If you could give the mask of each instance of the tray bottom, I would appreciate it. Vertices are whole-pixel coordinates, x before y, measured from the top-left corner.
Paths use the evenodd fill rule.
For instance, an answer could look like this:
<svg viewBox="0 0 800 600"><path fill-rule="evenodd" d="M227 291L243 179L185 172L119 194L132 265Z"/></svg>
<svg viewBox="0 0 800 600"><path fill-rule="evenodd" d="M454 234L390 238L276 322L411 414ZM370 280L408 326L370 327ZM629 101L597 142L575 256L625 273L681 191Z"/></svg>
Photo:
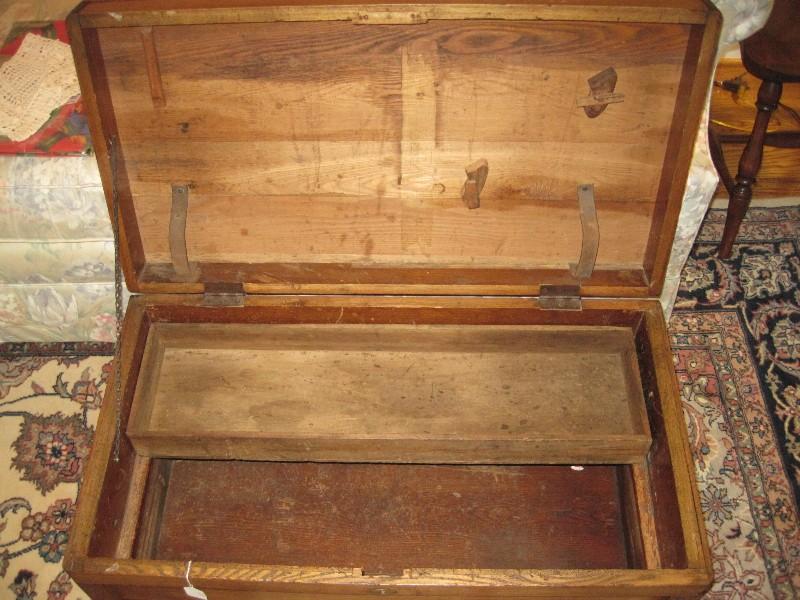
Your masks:
<svg viewBox="0 0 800 600"><path fill-rule="evenodd" d="M624 466L588 466L579 471L568 466L464 466L257 462L160 459L153 461L145 502L160 509L144 511L137 544L138 558L236 563L339 567L361 569L366 574L399 574L407 568L558 569L605 568L631 568L640 563L633 541L639 536L630 504L634 502L624 482L631 468Z"/></svg>

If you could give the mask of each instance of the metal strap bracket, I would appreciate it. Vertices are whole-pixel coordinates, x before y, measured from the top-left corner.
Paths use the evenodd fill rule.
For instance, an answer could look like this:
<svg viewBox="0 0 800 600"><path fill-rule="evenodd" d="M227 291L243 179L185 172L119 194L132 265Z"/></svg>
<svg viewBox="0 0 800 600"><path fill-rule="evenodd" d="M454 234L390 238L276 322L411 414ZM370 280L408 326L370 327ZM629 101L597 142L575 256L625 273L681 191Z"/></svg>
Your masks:
<svg viewBox="0 0 800 600"><path fill-rule="evenodd" d="M599 229L594 194L594 186L590 184L582 184L577 187L578 200L582 232L581 252L577 265L571 263L570 268L572 276L580 281L590 278L595 266L599 245Z"/></svg>
<svg viewBox="0 0 800 600"><path fill-rule="evenodd" d="M194 280L196 273L194 266L189 262L186 238L186 229L190 186L186 184L172 184L171 205L169 228L169 245L172 264L177 278L182 281Z"/></svg>
<svg viewBox="0 0 800 600"><path fill-rule="evenodd" d="M595 267L599 246L599 226L594 195L594 186L590 184L580 184L577 189L578 200L582 232L582 236L580 257L577 264L570 264L570 274L577 283L571 284L544 284L540 285L539 306L544 309L565 310L581 310L580 287L582 281L590 278Z"/></svg>

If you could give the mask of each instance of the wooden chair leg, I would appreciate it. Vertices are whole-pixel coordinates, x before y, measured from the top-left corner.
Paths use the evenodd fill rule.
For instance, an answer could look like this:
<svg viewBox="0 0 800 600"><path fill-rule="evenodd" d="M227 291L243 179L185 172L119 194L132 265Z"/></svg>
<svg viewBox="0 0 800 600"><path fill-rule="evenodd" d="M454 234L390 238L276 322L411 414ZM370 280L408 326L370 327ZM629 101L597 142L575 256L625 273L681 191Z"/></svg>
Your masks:
<svg viewBox="0 0 800 600"><path fill-rule="evenodd" d="M766 133L772 112L776 109L782 92L782 83L764 80L760 86L756 103L757 113L751 135L740 159L733 189L729 195L729 204L726 222L718 253L720 258L729 258L742 221L748 209L752 196L752 187L761 164Z"/></svg>
<svg viewBox="0 0 800 600"><path fill-rule="evenodd" d="M731 176L724 158L722 146L719 135L714 128L713 124L709 123L708 135L710 154L713 164L727 193L731 195L734 185L734 181Z"/></svg>

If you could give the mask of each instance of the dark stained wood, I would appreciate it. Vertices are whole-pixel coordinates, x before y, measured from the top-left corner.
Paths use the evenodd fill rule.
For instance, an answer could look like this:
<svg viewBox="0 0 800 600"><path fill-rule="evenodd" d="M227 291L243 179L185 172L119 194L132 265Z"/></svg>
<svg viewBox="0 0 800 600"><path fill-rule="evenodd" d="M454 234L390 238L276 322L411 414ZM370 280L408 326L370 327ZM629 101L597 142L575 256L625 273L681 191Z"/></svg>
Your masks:
<svg viewBox="0 0 800 600"><path fill-rule="evenodd" d="M775 0L770 16L764 27L741 43L742 60L748 71L763 80L785 83L800 83L800 6L792 0Z"/></svg>
<svg viewBox="0 0 800 600"><path fill-rule="evenodd" d="M725 160L722 144L719 133L716 129L713 124L710 124L708 134L710 156L720 178L720 184L724 187L729 195L732 191L735 183Z"/></svg>
<svg viewBox="0 0 800 600"><path fill-rule="evenodd" d="M488 466L484 467L233 462L176 460L173 465L158 540L152 559L348 567L362 569L365 575L397 574L414 567L519 569L534 568L619 568L630 567L618 478L625 467L587 467L578 472L567 466L541 467Z"/></svg>
<svg viewBox="0 0 800 600"><path fill-rule="evenodd" d="M108 460L107 468L100 472L90 470L87 475L96 481L102 480L102 490L99 495L95 514L101 515L92 528L88 546L88 554L95 555L116 556L120 551L120 539L125 513L139 508L130 506L130 501L141 501L141 493L131 495L131 486L134 481L136 454L127 437L123 434L120 439L118 461L110 460L109 456L99 455L91 460L96 465ZM146 315L142 315L142 321L137 322L136 311L129 311L123 331L124 339L128 341L122 355L123 365L123 383L121 403L121 432L126 428L134 391L138 381L142 355L149 330L149 320ZM104 400L105 414L113 417L117 411L114 382L109 379ZM107 437L108 449L113 451L116 423L116 418L107 419L104 430ZM91 456L100 452L96 437Z"/></svg>
<svg viewBox="0 0 800 600"><path fill-rule="evenodd" d="M662 568L686 568L688 560L685 549L685 543L678 504L671 500L677 496L675 484L675 473L672 466L670 453L671 449L667 435L657 378L650 332L643 326L638 331L636 337L637 354L640 358L640 373L653 441L645 468L652 488L650 499L652 503L657 536L659 541L659 554Z"/></svg>
<svg viewBox="0 0 800 600"><path fill-rule="evenodd" d="M365 324L372 323L390 323L497 325L540 325L553 324L579 326L631 326L641 320L641 314L635 310L616 310L608 306L594 308L584 305L583 311L550 311L539 309L533 300L507 307L492 307L490 303L467 306L450 306L447 299L432 300L417 306L399 306L390 304L372 306L343 303L329 305L301 300L289 300L284 304L261 303L259 298L248 297L246 306L232 308L203 306L201 295L177 300L173 303L147 303L147 313L153 322L174 323L284 323L288 324L339 323Z"/></svg>
<svg viewBox="0 0 800 600"><path fill-rule="evenodd" d="M712 89L711 102L711 120L720 130L724 143L745 143L751 131L755 115L754 107L761 80L747 71L739 58L724 58L718 64L714 75L715 84ZM768 129L768 134L797 132L800 128L800 124L792 111L800 110L800 86L786 85L783 91L780 107L773 113ZM738 139L730 137L738 134Z"/></svg>
<svg viewBox="0 0 800 600"><path fill-rule="evenodd" d="M718 253L721 258L729 258L741 223L749 206L769 135L778 146L800 148L800 131L768 133L769 122L774 111L779 107L784 83L800 83L800 9L794 1L777 0L765 27L741 44L742 63L749 72L762 80L755 103L757 111L750 135L739 160L737 175L734 182L726 181L729 194L728 214ZM714 158L721 171L725 173L727 167L722 166L721 152L717 152Z"/></svg>
<svg viewBox="0 0 800 600"><path fill-rule="evenodd" d="M630 567L637 568L650 568L654 566L649 564L645 544L657 545L656 540L643 540L643 524L641 512L637 503L636 490L636 483L634 475L634 467L628 467L623 469L618 469L617 475L619 489L618 496L620 498L621 522L625 524L624 530L625 534L625 546L627 554L627 561Z"/></svg>
<svg viewBox="0 0 800 600"><path fill-rule="evenodd" d="M757 174L761 166L766 132L772 112L776 109L781 96L782 82L764 80L760 86L756 103L757 113L750 138L741 156L735 182L729 198L729 203L726 222L718 253L721 258L729 258L731 254L733 245L741 223L749 207Z"/></svg>
<svg viewBox="0 0 800 600"><path fill-rule="evenodd" d="M783 148L776 145L766 145L763 152L762 161L753 190L754 197L758 199L791 198L800 190L800 171L797 167L800 162L800 136L795 136L788 132L775 132L766 134L767 142L773 142L776 138L792 136L796 138L798 145L792 146L788 144ZM736 134L736 141L730 141L732 137L724 134L722 146L723 152L722 160L729 172L735 174L738 168L738 161L745 149L747 143L741 141L741 134ZM715 198L729 198L729 192L722 183L716 193ZM723 164L715 159L715 167L720 171L718 165ZM753 117L756 111L751 109ZM734 181L731 175L732 189ZM745 138L750 136L746 133Z"/></svg>
<svg viewBox="0 0 800 600"><path fill-rule="evenodd" d="M182 293L197 293L205 291L203 282L229 281L233 277L244 283L249 294L280 293L362 293L401 294L408 293L411 287L418 294L465 295L498 293L524 295L538 295L540 281L553 285L578 283L567 269L514 269L456 268L436 269L410 266L399 269L371 267L353 263L335 264L306 263L294 264L268 263L236 264L236 272L231 274L231 263L191 263L200 273L198 282L176 283L176 273L171 263L151 263L146 266L140 279L140 290L146 293L162 293L166 284ZM595 270L591 277L583 281L581 287L583 296L646 297L650 294L645 273L642 269Z"/></svg>
<svg viewBox="0 0 800 600"><path fill-rule="evenodd" d="M142 242L131 199L123 150L120 146L113 103L110 96L104 63L101 53L96 29L85 29L80 26L79 12L73 12L67 20L72 49L83 99L87 114L95 155L97 159L109 213L113 215L113 190L116 185L119 196L121 263L129 289L135 290L140 272L145 262ZM117 154L116 173L113 172L109 146L109 141Z"/></svg>
<svg viewBox="0 0 800 600"><path fill-rule="evenodd" d="M163 460L155 460L151 462L139 519L139 525L135 541L135 547L132 554L136 557L151 556L159 539L160 529L166 496L169 485L173 461Z"/></svg>
<svg viewBox="0 0 800 600"><path fill-rule="evenodd" d="M686 53L688 57L695 57L684 62L676 97L684 100L675 103L673 117L656 199L648 244L643 260L645 271L649 274L651 295L658 296L661 292L671 252L694 148L694 133L687 136L687 132L697 132L707 92L697 88L697 81L709 81L713 73L715 55L721 22L719 15L712 15L705 27L693 26L690 33Z"/></svg>
<svg viewBox="0 0 800 600"><path fill-rule="evenodd" d="M747 72L739 59L723 59L717 67L711 101L711 122L710 133L716 134L721 146L716 156L712 155L715 166L722 177L724 171L728 171L730 178L727 188L721 184L717 191L716 198L728 198L734 184L733 177L753 127L756 111L754 107L760 82L758 78ZM780 104L771 116L765 139L765 147L761 166L758 173L754 194L760 198L790 197L800 189L800 171L797 167L800 162L800 119L796 116L800 107L800 85L788 85L783 88Z"/></svg>

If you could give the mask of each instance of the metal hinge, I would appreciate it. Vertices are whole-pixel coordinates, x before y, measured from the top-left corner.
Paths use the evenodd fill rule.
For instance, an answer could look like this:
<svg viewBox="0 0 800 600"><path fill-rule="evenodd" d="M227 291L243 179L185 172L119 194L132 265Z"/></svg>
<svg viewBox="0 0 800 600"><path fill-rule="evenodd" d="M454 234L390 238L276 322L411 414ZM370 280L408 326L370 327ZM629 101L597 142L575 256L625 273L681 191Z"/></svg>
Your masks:
<svg viewBox="0 0 800 600"><path fill-rule="evenodd" d="M227 307L241 307L245 305L246 293L242 283L218 282L207 282L204 287L203 298L202 302L204 306Z"/></svg>
<svg viewBox="0 0 800 600"><path fill-rule="evenodd" d="M554 285L542 284L540 287L540 294L538 299L539 307L543 309L552 310L582 310L582 305L580 295L580 285Z"/></svg>

